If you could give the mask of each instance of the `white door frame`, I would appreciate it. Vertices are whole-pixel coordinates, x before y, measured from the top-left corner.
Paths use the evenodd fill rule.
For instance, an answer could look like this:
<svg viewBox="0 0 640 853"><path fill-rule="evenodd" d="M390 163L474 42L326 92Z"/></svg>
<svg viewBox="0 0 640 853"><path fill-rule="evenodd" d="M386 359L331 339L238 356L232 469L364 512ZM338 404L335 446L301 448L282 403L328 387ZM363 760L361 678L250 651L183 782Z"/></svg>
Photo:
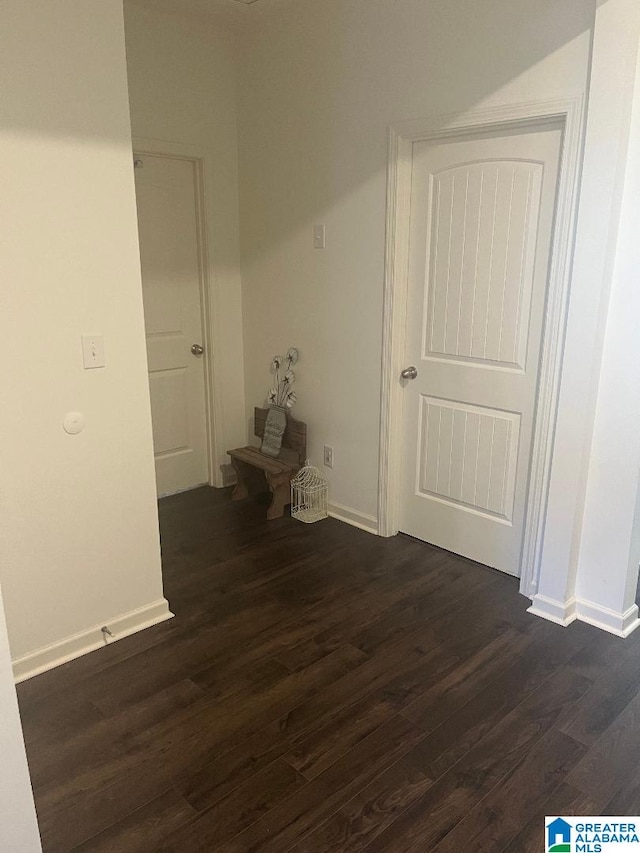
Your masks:
<svg viewBox="0 0 640 853"><path fill-rule="evenodd" d="M398 379L404 363L409 257L409 231L413 145L417 142L441 140L469 133L491 130L515 130L547 122L561 123L563 131L557 204L553 235L546 310L542 343L528 494L524 523L520 591L531 598L537 589L554 436L572 261L572 247L576 216L577 194L583 123L583 98L501 106L457 115L397 123L391 126L387 198L387 220L385 268L378 513L378 535L389 536L397 535L401 481L403 390Z"/></svg>
<svg viewBox="0 0 640 853"><path fill-rule="evenodd" d="M133 137L132 143L134 154L149 155L162 158L186 160L194 164L195 180L196 221L198 244L199 285L202 323L202 344L204 348L205 408L206 415L208 479L210 486L220 486L215 469L215 461L219 456L223 447L222 434L222 426L214 408L215 389L219 388L219 379L216 372L215 344L211 319L215 315L216 296L210 274L206 213L205 191L206 155L202 149L193 146L159 140L137 137Z"/></svg>

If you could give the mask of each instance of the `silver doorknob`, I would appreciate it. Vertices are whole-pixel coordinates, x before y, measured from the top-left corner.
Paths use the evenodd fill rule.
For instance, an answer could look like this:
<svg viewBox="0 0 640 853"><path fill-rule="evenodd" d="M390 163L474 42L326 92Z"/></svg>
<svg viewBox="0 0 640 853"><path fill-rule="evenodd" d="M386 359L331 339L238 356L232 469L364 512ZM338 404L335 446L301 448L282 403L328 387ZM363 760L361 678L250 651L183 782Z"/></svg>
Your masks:
<svg viewBox="0 0 640 853"><path fill-rule="evenodd" d="M201 345L197 344L193 344L191 347L191 353L195 356L199 356L203 354L204 353L204 349Z"/></svg>
<svg viewBox="0 0 640 853"><path fill-rule="evenodd" d="M410 380L417 378L418 374L417 368L415 366L411 366L401 371L401 378L405 379Z"/></svg>

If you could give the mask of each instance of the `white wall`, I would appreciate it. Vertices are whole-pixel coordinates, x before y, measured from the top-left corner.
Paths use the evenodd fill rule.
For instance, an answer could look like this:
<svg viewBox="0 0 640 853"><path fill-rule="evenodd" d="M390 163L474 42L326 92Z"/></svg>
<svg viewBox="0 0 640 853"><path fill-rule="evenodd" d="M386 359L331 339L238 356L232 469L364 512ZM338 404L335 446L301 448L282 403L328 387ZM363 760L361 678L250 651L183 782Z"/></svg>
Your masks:
<svg viewBox="0 0 640 853"><path fill-rule="evenodd" d="M2 849L8 853L40 853L41 846L19 715L18 706L12 671L2 598L0 593L0 721L0 765L2 769L0 777L0 835L2 839Z"/></svg>
<svg viewBox="0 0 640 853"><path fill-rule="evenodd" d="M173 153L175 144L201 152L204 157L211 310L211 337L213 345L213 403L217 438L213 471L215 485L222 485L221 466L230 463L225 451L242 443L246 432L242 335L242 302L239 261L237 146L236 123L236 48L234 36L224 24L166 14L128 2L125 8L126 42L133 138L154 140L154 149L162 150L163 143L169 143L167 153Z"/></svg>
<svg viewBox="0 0 640 853"><path fill-rule="evenodd" d="M0 85L2 90L0 219L2 223L0 330L0 354L3 366L0 388L0 570L13 658L23 658L20 673L100 641L100 627L131 611L141 611L124 620L129 631L138 623L167 616L162 590L129 121L122 10L120 0L4 0L0 32ZM79 336L86 332L105 335L107 368L83 371ZM87 428L77 436L66 435L61 424L66 411L83 411Z"/></svg>
<svg viewBox="0 0 640 853"><path fill-rule="evenodd" d="M610 261L606 282L610 284L611 297L608 308L590 458L579 560L576 596L585 608L592 601L613 614L619 614L618 628L622 633L637 625L638 611L635 605L640 549L639 487L640 471L640 336L637 331L640 314L640 242L637 235L640 218L640 10L637 3L624 0L625 22L624 34L616 27L615 51L627 51L627 78L621 87L626 101L625 136L620 140L618 169L623 188L616 219L611 230Z"/></svg>
<svg viewBox="0 0 640 853"><path fill-rule="evenodd" d="M633 111L640 87L637 76L640 35L640 8L635 0L599 0L596 10L586 133L572 287L544 545L538 590L532 611L565 624L579 617L623 636L638 625L635 589L640 554L638 541L637 496L640 467L639 398L637 316L637 195L637 104Z"/></svg>
<svg viewBox="0 0 640 853"><path fill-rule="evenodd" d="M321 463L323 443L335 446L335 468L330 473L333 502L350 508L373 525L377 498L382 308L388 126L395 121L463 111L481 106L583 95L586 81L594 0L543 1L491 0L487 2L438 0L283 0L277 3L254 4L241 35L239 138L245 361L248 409L263 400L269 384L269 362L274 354L294 344L300 349L297 416L310 422L312 460ZM312 249L312 223L327 223L327 249Z"/></svg>

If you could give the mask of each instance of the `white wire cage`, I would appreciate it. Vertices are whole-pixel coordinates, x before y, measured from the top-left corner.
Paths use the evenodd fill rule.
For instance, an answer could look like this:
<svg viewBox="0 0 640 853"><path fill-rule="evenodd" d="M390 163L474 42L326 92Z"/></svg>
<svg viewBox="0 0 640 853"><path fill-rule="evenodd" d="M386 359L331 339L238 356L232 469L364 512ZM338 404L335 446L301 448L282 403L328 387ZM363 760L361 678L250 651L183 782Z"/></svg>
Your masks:
<svg viewBox="0 0 640 853"><path fill-rule="evenodd" d="M305 523L313 523L328 517L328 480L319 469L309 464L309 459L305 465L291 481L291 517Z"/></svg>

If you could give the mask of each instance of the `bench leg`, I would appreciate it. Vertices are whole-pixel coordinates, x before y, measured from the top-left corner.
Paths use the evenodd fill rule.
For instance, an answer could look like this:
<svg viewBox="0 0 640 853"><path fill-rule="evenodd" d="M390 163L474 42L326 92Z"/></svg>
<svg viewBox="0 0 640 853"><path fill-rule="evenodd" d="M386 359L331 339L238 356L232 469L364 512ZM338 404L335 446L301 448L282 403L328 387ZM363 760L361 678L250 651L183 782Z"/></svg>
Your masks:
<svg viewBox="0 0 640 853"><path fill-rule="evenodd" d="M272 494L272 499L267 512L267 520L283 517L284 513L284 507L290 503L290 483L291 477L287 474L272 475L266 474L267 483Z"/></svg>
<svg viewBox="0 0 640 853"><path fill-rule="evenodd" d="M231 496L231 501L236 501L243 500L249 496L248 486L246 480L246 465L233 457L231 459L231 463L236 473L237 479L237 483Z"/></svg>

